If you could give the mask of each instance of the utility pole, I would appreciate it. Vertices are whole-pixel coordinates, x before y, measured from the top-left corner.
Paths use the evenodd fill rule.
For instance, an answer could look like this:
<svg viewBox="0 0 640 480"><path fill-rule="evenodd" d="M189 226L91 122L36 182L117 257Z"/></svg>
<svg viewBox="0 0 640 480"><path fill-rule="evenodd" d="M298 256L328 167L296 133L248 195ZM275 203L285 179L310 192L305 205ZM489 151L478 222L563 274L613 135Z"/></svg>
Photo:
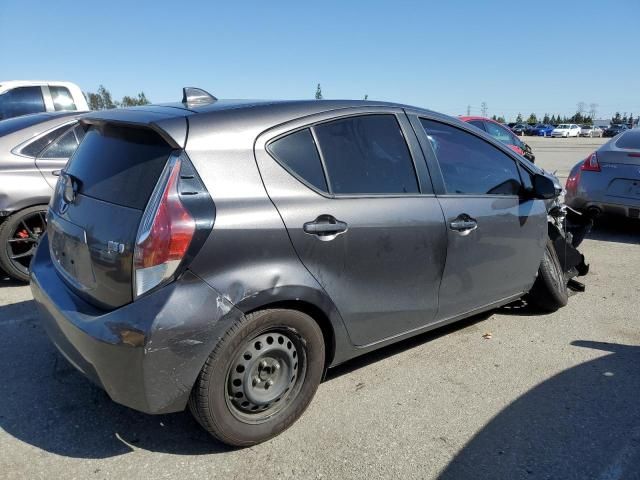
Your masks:
<svg viewBox="0 0 640 480"><path fill-rule="evenodd" d="M484 100L481 104L481 108L482 116L485 117L487 116L488 108L487 104Z"/></svg>
<svg viewBox="0 0 640 480"><path fill-rule="evenodd" d="M467 116L470 116L471 112L471 105L468 105L467 108Z"/></svg>

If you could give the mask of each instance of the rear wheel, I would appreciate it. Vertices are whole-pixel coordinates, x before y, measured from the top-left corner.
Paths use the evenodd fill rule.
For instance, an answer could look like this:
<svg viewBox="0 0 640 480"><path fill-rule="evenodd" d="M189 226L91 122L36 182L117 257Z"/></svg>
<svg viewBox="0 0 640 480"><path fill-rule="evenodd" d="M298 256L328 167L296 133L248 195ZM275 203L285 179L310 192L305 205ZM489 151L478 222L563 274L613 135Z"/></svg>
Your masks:
<svg viewBox="0 0 640 480"><path fill-rule="evenodd" d="M283 309L272 309L251 313L228 330L207 360L192 391L189 403L192 414L209 433L226 444L236 446L248 446L262 442L279 434L293 424L307 408L317 389L323 373L325 357L324 340L320 328L312 318L299 311Z"/></svg>
<svg viewBox="0 0 640 480"><path fill-rule="evenodd" d="M0 225L0 269L4 270L9 276L17 280L25 282L29 282L29 266L40 239L46 228L46 206L33 206L13 214Z"/></svg>
<svg viewBox="0 0 640 480"><path fill-rule="evenodd" d="M528 299L532 305L546 312L553 312L564 306L568 303L568 297L567 280L563 271L552 241L548 239L543 258L534 284L528 295Z"/></svg>

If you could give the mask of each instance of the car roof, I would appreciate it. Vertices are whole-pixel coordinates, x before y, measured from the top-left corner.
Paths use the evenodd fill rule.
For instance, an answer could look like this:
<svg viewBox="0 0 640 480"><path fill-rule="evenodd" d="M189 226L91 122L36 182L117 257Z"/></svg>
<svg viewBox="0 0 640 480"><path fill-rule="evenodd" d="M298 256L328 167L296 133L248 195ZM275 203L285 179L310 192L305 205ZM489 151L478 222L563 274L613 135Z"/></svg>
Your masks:
<svg viewBox="0 0 640 480"><path fill-rule="evenodd" d="M82 117L88 122L97 121L107 121L137 124L150 124L164 121L177 117L207 117L234 113L240 115L250 112L261 119L262 123L268 123L273 125L309 115L347 108L380 107L390 107L422 112L429 115L440 116L444 115L426 109L397 103L367 100L228 100L224 99L204 104L186 104L181 102L154 104L144 106L96 111L92 111Z"/></svg>

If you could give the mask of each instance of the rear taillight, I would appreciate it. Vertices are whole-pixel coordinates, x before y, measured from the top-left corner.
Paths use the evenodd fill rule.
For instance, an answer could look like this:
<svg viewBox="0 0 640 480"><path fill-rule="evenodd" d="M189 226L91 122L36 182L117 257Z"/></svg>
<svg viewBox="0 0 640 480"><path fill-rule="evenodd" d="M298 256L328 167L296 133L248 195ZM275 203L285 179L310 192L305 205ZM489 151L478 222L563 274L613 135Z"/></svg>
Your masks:
<svg viewBox="0 0 640 480"><path fill-rule="evenodd" d="M598 160L596 152L594 152L587 157L583 163L580 168L583 171L589 171L600 172L601 170Z"/></svg>
<svg viewBox="0 0 640 480"><path fill-rule="evenodd" d="M574 174L568 177L566 183L565 187L567 195L575 195L580 178L580 174L581 170L577 169Z"/></svg>
<svg viewBox="0 0 640 480"><path fill-rule="evenodd" d="M640 158L640 153L637 153L633 152L628 154L629 157Z"/></svg>
<svg viewBox="0 0 640 480"><path fill-rule="evenodd" d="M134 269L135 273L134 288L135 297L139 296L169 279L173 276L185 255L190 245L196 229L196 221L181 202L178 187L182 162L179 156L172 156L166 166L152 194L143 216L136 240L134 255Z"/></svg>

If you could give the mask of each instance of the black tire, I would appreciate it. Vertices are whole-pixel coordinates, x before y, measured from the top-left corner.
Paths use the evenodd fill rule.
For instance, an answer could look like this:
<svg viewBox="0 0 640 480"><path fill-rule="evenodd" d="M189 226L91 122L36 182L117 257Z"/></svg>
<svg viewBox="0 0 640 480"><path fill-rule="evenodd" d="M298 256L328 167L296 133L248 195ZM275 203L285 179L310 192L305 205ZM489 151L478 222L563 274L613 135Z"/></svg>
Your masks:
<svg viewBox="0 0 640 480"><path fill-rule="evenodd" d="M46 229L46 206L35 206L18 211L6 219L0 226L0 268L11 278L24 282L29 282L29 264L37 246L40 237Z"/></svg>
<svg viewBox="0 0 640 480"><path fill-rule="evenodd" d="M287 429L299 418L311 402L323 375L325 359L325 347L322 333L317 323L309 316L296 310L280 309L270 309L252 313L232 326L224 335L206 361L193 388L189 401L189 406L194 418L212 435L227 445L245 447L266 441ZM271 395L279 398L256 400L254 395ZM267 361L273 361L269 366L270 371L265 375ZM291 358L295 359L295 365L291 366Z"/></svg>
<svg viewBox="0 0 640 480"><path fill-rule="evenodd" d="M543 258L534 284L528 295L528 299L531 304L541 310L547 312L553 312L568 304L568 297L567 280L563 271L552 241L548 239Z"/></svg>

